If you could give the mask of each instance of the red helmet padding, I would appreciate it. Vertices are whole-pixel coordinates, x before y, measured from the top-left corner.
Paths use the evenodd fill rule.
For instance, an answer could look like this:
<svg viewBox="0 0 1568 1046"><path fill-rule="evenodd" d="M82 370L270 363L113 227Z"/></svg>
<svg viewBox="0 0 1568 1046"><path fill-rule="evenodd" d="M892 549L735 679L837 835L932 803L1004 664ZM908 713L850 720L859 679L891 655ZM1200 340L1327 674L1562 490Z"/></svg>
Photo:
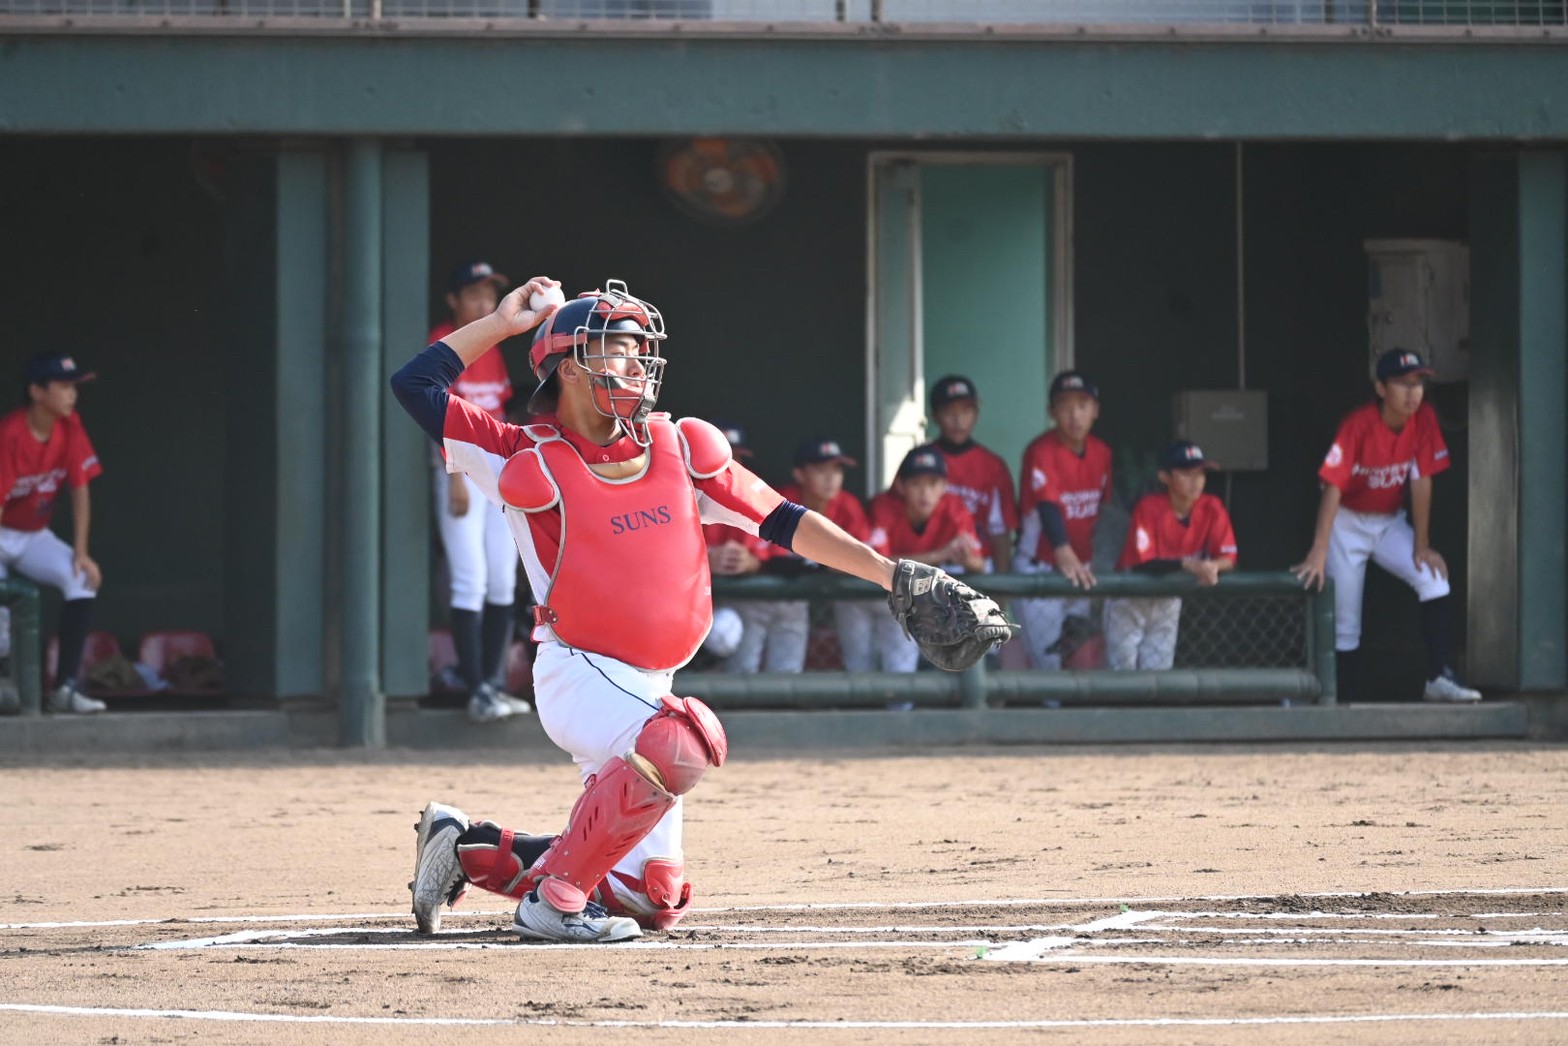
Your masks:
<svg viewBox="0 0 1568 1046"><path fill-rule="evenodd" d="M511 456L503 467L497 481L499 495L508 506L526 512L536 512L548 509L559 501L560 493L558 486L548 472L538 451L532 447Z"/></svg>
<svg viewBox="0 0 1568 1046"><path fill-rule="evenodd" d="M683 418L675 423L680 437L688 469L694 477L706 479L716 475L727 467L733 456L732 448L721 430L707 421L695 418Z"/></svg>

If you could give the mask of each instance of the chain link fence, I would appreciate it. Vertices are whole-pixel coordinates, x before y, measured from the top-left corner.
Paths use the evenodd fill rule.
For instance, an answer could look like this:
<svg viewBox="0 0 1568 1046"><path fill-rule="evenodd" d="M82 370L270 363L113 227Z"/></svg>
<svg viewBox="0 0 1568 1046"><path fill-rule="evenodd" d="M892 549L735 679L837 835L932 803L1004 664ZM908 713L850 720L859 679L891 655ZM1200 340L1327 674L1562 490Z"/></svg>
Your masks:
<svg viewBox="0 0 1568 1046"><path fill-rule="evenodd" d="M326 18L351 20L472 18L547 21L646 21L824 24L926 24L1042 26L1055 25L1094 26L1273 26L1482 27L1544 27L1568 25L1568 3L1563 0L1169 0L0 0L0 15L66 16L217 17L276 19Z"/></svg>

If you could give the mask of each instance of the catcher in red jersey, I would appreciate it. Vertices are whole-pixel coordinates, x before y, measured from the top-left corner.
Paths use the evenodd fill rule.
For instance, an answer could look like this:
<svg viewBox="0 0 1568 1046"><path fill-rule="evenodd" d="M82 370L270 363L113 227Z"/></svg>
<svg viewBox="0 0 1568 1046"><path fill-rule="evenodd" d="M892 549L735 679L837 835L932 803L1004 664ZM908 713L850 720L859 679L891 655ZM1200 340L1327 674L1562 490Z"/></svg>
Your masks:
<svg viewBox="0 0 1568 1046"><path fill-rule="evenodd" d="M1103 501L1111 494L1111 450L1090 432L1099 415L1099 394L1096 385L1079 371L1064 371L1054 378L1049 391L1049 409L1056 427L1033 440L1024 452L1020 473L1020 538L1014 569L1021 573L1061 573L1079 588L1092 588L1096 580L1091 567L1094 533ZM1088 600L1026 599L1013 601L1033 663L1044 670L1061 668L1061 657L1055 651L1067 615L1088 616Z"/></svg>
<svg viewBox="0 0 1568 1046"><path fill-rule="evenodd" d="M1195 575L1200 585L1217 585L1220 575L1235 568L1237 547L1231 520L1222 501L1204 492L1207 470L1212 467L1197 444L1179 440L1162 452L1158 477L1165 491L1146 495L1135 505L1117 569L1158 575L1182 571ZM1104 630L1109 668L1161 670L1173 667L1182 602L1178 597L1107 600L1104 610Z"/></svg>
<svg viewBox="0 0 1568 1046"><path fill-rule="evenodd" d="M50 712L88 714L104 711L107 705L76 690L76 677L88 633L93 602L102 581L101 569L89 553L90 513L89 482L103 471L77 410L78 386L96 376L82 370L71 356L47 351L30 358L25 371L27 405L0 417L0 491L4 491L3 513L0 517L0 577L11 571L61 590L63 600L59 617L56 686L47 696L46 707ZM69 490L75 537L69 545L49 528L60 493Z"/></svg>
<svg viewBox="0 0 1568 1046"><path fill-rule="evenodd" d="M947 468L947 489L962 500L974 519L975 529L987 546L988 569L1007 569L1013 560L1012 538L1019 525L1012 475L1005 460L972 438L980 413L979 395L972 381L963 376L951 375L936 381L930 392L931 415L941 435L931 444L945 457Z"/></svg>
<svg viewBox="0 0 1568 1046"><path fill-rule="evenodd" d="M1451 465L1434 409L1425 400L1425 377L1434 373L1417 353L1396 348L1381 355L1376 363L1375 399L1345 417L1318 473L1323 486L1312 546L1303 562L1291 568L1306 586L1322 587L1325 576L1335 583L1337 677L1341 701L1359 697L1361 608L1366 564L1370 560L1414 589L1420 603L1420 628L1427 655L1424 700L1440 702L1480 701L1480 692L1465 685L1452 669L1449 654L1451 624L1447 562L1429 543L1433 478ZM1407 487L1411 503L1408 517L1403 506Z"/></svg>
<svg viewBox="0 0 1568 1046"><path fill-rule="evenodd" d="M503 298L495 311L428 347L392 376L393 393L428 434L445 446L448 470L466 472L504 513L536 596L533 637L539 645L533 671L537 713L546 734L575 760L585 786L559 835L528 835L432 801L419 820L412 908L420 932L436 932L443 905L453 903L470 884L519 900L513 927L521 937L563 942L611 942L674 925L692 905L682 838L681 798L727 756L727 740L717 716L700 700L671 694L673 675L703 643L712 622L711 585L703 523L725 523L890 590L890 606L935 646L949 642L962 652L1006 640L1005 625L992 622L994 603L971 597L958 582L896 564L805 507L788 501L735 460L724 434L707 422L653 412L663 381L665 327L660 311L616 281L557 307L548 300L559 282L538 276ZM510 425L446 391L454 379L491 345L537 327L529 358L537 380L530 425ZM942 627L958 599L964 634Z"/></svg>
<svg viewBox="0 0 1568 1046"><path fill-rule="evenodd" d="M985 567L982 547L969 512L957 495L946 492L946 459L934 447L928 445L913 448L900 463L892 489L873 499L868 510L871 546L893 558L910 559L944 568L952 573L977 572ZM873 628L883 671L913 671L917 667L920 649L892 620L877 618Z"/></svg>

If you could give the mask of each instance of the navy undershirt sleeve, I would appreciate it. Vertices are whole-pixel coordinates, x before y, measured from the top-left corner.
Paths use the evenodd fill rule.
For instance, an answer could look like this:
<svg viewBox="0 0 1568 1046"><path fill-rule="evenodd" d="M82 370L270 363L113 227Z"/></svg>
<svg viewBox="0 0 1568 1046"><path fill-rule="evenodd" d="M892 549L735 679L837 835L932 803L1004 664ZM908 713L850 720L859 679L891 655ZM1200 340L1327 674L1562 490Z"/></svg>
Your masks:
<svg viewBox="0 0 1568 1046"><path fill-rule="evenodd" d="M1065 518L1059 505L1054 502L1042 501L1036 507L1043 531L1052 549L1058 548L1069 543L1065 523Z"/></svg>
<svg viewBox="0 0 1568 1046"><path fill-rule="evenodd" d="M792 542L799 523L807 511L805 506L785 500L763 520L759 527L759 536L773 544L793 551Z"/></svg>
<svg viewBox="0 0 1568 1046"><path fill-rule="evenodd" d="M443 442L449 389L465 369L459 356L443 342L437 341L415 356L392 376L390 383L394 395L407 412L438 445Z"/></svg>

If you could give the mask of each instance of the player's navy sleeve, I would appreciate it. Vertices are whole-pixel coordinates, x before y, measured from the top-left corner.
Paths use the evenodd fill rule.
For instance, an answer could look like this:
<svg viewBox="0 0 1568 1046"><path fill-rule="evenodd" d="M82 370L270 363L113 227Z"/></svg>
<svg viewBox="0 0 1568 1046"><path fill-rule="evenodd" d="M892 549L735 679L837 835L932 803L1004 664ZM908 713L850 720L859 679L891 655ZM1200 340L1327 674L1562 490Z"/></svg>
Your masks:
<svg viewBox="0 0 1568 1046"><path fill-rule="evenodd" d="M443 342L438 341L426 348L397 371L390 380L393 393L405 410L437 444L443 443L449 395L448 390L465 369L459 356Z"/></svg>
<svg viewBox="0 0 1568 1046"><path fill-rule="evenodd" d="M1053 550L1069 543L1065 520L1061 507L1054 501L1040 501L1035 507L1044 533Z"/></svg>
<svg viewBox="0 0 1568 1046"><path fill-rule="evenodd" d="M793 551L792 542L799 523L807 511L805 506L785 500L770 513L759 525L758 536L773 544Z"/></svg>

